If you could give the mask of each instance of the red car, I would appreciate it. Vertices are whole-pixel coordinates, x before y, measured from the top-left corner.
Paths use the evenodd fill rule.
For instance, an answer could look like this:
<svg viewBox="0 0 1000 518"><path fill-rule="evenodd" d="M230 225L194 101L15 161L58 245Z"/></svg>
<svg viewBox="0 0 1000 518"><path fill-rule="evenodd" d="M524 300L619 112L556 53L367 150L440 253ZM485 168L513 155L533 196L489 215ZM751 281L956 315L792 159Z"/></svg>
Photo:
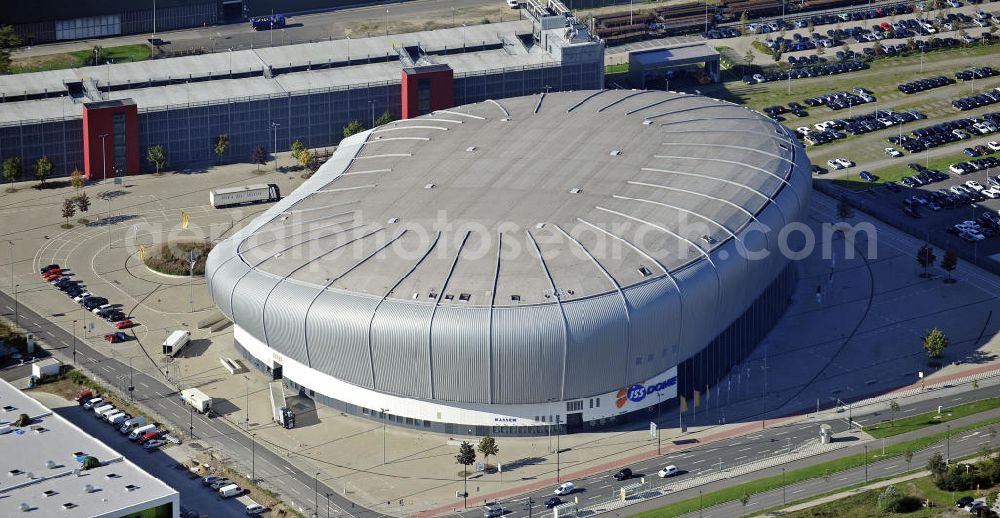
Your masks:
<svg viewBox="0 0 1000 518"><path fill-rule="evenodd" d="M140 445L151 440L153 440L159 437L160 433L159 431L152 431L145 434L136 441Z"/></svg>
<svg viewBox="0 0 1000 518"><path fill-rule="evenodd" d="M114 324L117 329L128 329L139 325L128 319L125 319Z"/></svg>
<svg viewBox="0 0 1000 518"><path fill-rule="evenodd" d="M104 339L110 343L114 344L123 342L128 341L129 337L126 333L120 331L110 334L104 335Z"/></svg>
<svg viewBox="0 0 1000 518"><path fill-rule="evenodd" d="M46 281L50 281L62 276L62 270L56 269L45 273L41 277Z"/></svg>

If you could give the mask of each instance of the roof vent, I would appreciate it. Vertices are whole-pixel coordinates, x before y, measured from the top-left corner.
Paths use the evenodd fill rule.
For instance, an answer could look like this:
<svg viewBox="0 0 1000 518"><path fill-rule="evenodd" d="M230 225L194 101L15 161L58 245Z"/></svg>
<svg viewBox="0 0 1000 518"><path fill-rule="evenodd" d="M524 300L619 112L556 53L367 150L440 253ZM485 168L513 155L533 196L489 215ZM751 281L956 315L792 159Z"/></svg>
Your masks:
<svg viewBox="0 0 1000 518"><path fill-rule="evenodd" d="M545 228L545 223L543 222L536 224L536 228L538 229L542 229Z"/></svg>
<svg viewBox="0 0 1000 518"><path fill-rule="evenodd" d="M612 149L610 153L611 156L619 156L622 154L622 150L618 149Z"/></svg>
<svg viewBox="0 0 1000 518"><path fill-rule="evenodd" d="M78 507L78 505L74 503L70 502L68 502L63 504L62 503L62 507L67 510L72 509Z"/></svg>
<svg viewBox="0 0 1000 518"><path fill-rule="evenodd" d="M46 497L50 497L55 495L58 494L55 490L52 490L50 489L45 491L44 490L43 495Z"/></svg>
<svg viewBox="0 0 1000 518"><path fill-rule="evenodd" d="M117 474L112 472L105 475L105 477L109 479L119 478L121 477Z"/></svg>
<svg viewBox="0 0 1000 518"><path fill-rule="evenodd" d="M139 488L139 486L132 484L128 484L124 487L127 493L135 490Z"/></svg>
<svg viewBox="0 0 1000 518"><path fill-rule="evenodd" d="M30 504L23 502L19 504L19 507L20 511L24 512L28 512L32 509L30 505Z"/></svg>
<svg viewBox="0 0 1000 518"><path fill-rule="evenodd" d="M91 493L95 492L95 490L94 486L90 484L86 484L84 487L84 492L87 493Z"/></svg>
<svg viewBox="0 0 1000 518"><path fill-rule="evenodd" d="M644 266L639 266L638 270L643 277L647 277L651 275L652 275L652 273L649 269Z"/></svg>
<svg viewBox="0 0 1000 518"><path fill-rule="evenodd" d="M393 224L398 222L399 220L399 218L395 217L391 218L386 222L389 224Z"/></svg>
<svg viewBox="0 0 1000 518"><path fill-rule="evenodd" d="M472 152L476 150L477 149L476 146L470 146L465 150L468 152Z"/></svg>
<svg viewBox="0 0 1000 518"><path fill-rule="evenodd" d="M505 117L500 119L501 121L506 122L511 121L511 118L509 117Z"/></svg>
<svg viewBox="0 0 1000 518"><path fill-rule="evenodd" d="M699 238L703 241L708 244L714 244L718 241L713 237L708 235L703 235Z"/></svg>
<svg viewBox="0 0 1000 518"><path fill-rule="evenodd" d="M49 469L53 469L57 467L57 464L52 460L48 460L46 463L46 467Z"/></svg>
<svg viewBox="0 0 1000 518"><path fill-rule="evenodd" d="M454 296L451 294L446 294L444 297L445 300L449 300L449 301L454 299Z"/></svg>
<svg viewBox="0 0 1000 518"><path fill-rule="evenodd" d="M14 407L10 405L5 405L2 407L3 412L9 412L15 410L15 407Z"/></svg>
<svg viewBox="0 0 1000 518"><path fill-rule="evenodd" d="M412 299L417 300L419 296L419 293L415 292L412 295Z"/></svg>
<svg viewBox="0 0 1000 518"><path fill-rule="evenodd" d="M469 301L471 297L471 294L467 293L461 293L459 297L460 302L461 301Z"/></svg>
<svg viewBox="0 0 1000 518"><path fill-rule="evenodd" d="M521 300L521 299L520 295L516 294L512 294L514 295L511 295L511 300L515 302L520 302Z"/></svg>
<svg viewBox="0 0 1000 518"><path fill-rule="evenodd" d="M434 183L427 183L424 188L427 189L432 189L436 186L435 185Z"/></svg>
<svg viewBox="0 0 1000 518"><path fill-rule="evenodd" d="M437 293L431 292L428 294L428 298L435 299L437 299L438 295Z"/></svg>
<svg viewBox="0 0 1000 518"><path fill-rule="evenodd" d="M643 125L650 125L654 122L652 120L648 119L647 119L642 122Z"/></svg>
<svg viewBox="0 0 1000 518"><path fill-rule="evenodd" d="M15 476L19 475L23 473L21 470L17 469L13 469L8 472L9 476Z"/></svg>
<svg viewBox="0 0 1000 518"><path fill-rule="evenodd" d="M573 194L580 194L582 191L582 189L578 188L571 188L569 192Z"/></svg>

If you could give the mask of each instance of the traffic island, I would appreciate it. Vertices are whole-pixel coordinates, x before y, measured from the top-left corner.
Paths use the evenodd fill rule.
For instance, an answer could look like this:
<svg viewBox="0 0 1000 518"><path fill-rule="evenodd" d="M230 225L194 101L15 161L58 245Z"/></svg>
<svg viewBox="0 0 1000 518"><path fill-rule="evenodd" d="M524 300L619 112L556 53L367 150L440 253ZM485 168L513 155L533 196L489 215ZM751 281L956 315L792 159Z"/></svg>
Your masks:
<svg viewBox="0 0 1000 518"><path fill-rule="evenodd" d="M205 240L192 240L188 241L169 241L155 246L149 252L140 247L140 258L145 266L156 273L173 276L203 276L205 271L205 264L208 254L214 246L212 242Z"/></svg>

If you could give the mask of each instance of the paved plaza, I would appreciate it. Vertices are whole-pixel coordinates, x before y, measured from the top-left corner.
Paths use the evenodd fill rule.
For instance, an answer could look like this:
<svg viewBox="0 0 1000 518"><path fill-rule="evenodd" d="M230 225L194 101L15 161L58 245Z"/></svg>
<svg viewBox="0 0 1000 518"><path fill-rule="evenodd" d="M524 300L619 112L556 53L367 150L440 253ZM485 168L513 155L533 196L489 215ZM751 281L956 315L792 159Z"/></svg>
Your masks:
<svg viewBox="0 0 1000 518"><path fill-rule="evenodd" d="M48 317L97 349L131 361L133 368L181 387L196 386L216 399L221 418L248 429L258 441L353 500L386 514L403 515L430 510L441 512L462 504L455 494L464 486L454 459L458 442L476 437L419 433L345 415L300 396L292 399L298 427L286 431L271 422L266 376L254 370L234 376L222 367L220 358L241 358L234 348L231 327L215 332L197 328L197 322L215 313L201 279L192 282L151 273L139 261L137 244L152 245L167 239L224 237L267 207L219 210L209 207L207 192L214 187L277 182L286 194L302 182L299 171L256 173L253 166L238 163L201 172L127 178L123 186L92 185L85 188L93 202L88 225L62 230L59 207L72 188L37 191L23 186L18 193L4 195L3 209L19 302ZM922 370L928 382L972 369L997 366L997 278L963 263L954 274L959 283L943 283L944 272L932 269L932 278L921 278L915 258L918 240L878 225L876 255L846 258L842 238L835 241L834 259L822 259L819 249L798 264L800 283L787 314L751 357L711 391L697 412L683 415L689 432L679 434L677 413L665 411L661 418L663 442L745 433L763 418L773 420L770 426L808 418L818 403L825 409L836 399L853 399L915 385ZM502 473L475 474L469 481L470 504L518 493L521 489L555 482L557 441L560 447L559 468L563 479L624 459L655 455L656 445L642 422L634 428L566 436L498 439ZM136 329L137 340L111 346L100 338L111 329L39 279L36 268L53 261L69 267L90 289L125 307L142 326ZM919 338L932 327L939 327L952 339L942 369L929 369ZM159 353L160 344L169 331L191 329L194 343L180 357L169 360ZM808 225L815 229L835 216L835 202L815 192ZM9 293L9 264L4 260L0 281ZM190 214L189 228L180 229L180 211ZM136 398L158 397L137 386ZM72 343L44 343L68 352ZM856 249L867 248L866 238L858 237ZM864 222L864 215L855 215L851 223Z"/></svg>

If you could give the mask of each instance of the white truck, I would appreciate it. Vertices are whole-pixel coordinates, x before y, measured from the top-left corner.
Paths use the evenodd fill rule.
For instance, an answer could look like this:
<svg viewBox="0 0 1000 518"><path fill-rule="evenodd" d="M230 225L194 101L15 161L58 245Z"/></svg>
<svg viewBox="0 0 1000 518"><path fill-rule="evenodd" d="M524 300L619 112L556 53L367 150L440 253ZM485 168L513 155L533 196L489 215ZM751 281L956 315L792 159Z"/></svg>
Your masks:
<svg viewBox="0 0 1000 518"><path fill-rule="evenodd" d="M269 383L269 388L273 414L273 420L287 429L292 429L295 425L295 417L293 412L286 405L283 384L279 381Z"/></svg>
<svg viewBox="0 0 1000 518"><path fill-rule="evenodd" d="M141 426L145 426L147 423L145 416L137 416L132 418L125 421L121 426L119 430L121 434L128 434L134 429Z"/></svg>
<svg viewBox="0 0 1000 518"><path fill-rule="evenodd" d="M191 388L182 390L181 395L181 399L194 408L198 412L203 414L209 411L212 405L212 398L208 396L198 389L194 388Z"/></svg>
<svg viewBox="0 0 1000 518"><path fill-rule="evenodd" d="M190 332L186 330L175 330L166 338L162 344L162 354L173 356L180 352L190 341Z"/></svg>
<svg viewBox="0 0 1000 518"><path fill-rule="evenodd" d="M210 203L215 208L221 208L259 203L274 202L280 200L280 191L278 185L274 184L256 184L230 188L223 188L210 191Z"/></svg>
<svg viewBox="0 0 1000 518"><path fill-rule="evenodd" d="M144 435L149 432L158 430L154 424L148 424L133 429L128 437L130 441L135 441Z"/></svg>
<svg viewBox="0 0 1000 518"><path fill-rule="evenodd" d="M32 377L36 379L40 378L43 376L58 376L61 371L61 362L53 358L49 358L32 364Z"/></svg>

